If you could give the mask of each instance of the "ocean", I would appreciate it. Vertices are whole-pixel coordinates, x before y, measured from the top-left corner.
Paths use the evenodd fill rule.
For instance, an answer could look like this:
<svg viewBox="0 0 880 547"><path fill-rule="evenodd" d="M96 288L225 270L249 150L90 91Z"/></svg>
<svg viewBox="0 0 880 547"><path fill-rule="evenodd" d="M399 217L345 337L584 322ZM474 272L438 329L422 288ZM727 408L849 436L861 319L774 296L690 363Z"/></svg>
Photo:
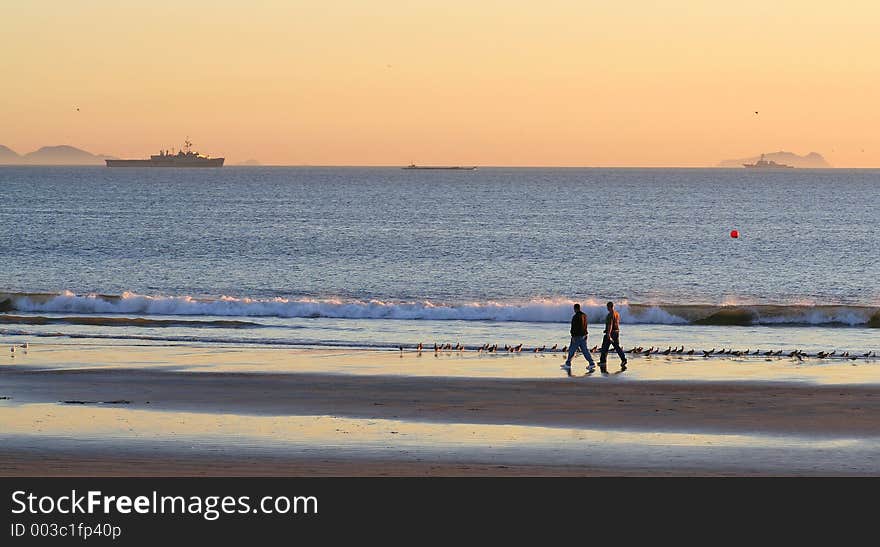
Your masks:
<svg viewBox="0 0 880 547"><path fill-rule="evenodd" d="M425 344L565 346L572 302L581 302L589 318L592 344L600 342L605 301L614 301L622 316L621 342L626 346L826 351L880 351L880 268L877 225L880 218L880 170L834 170L478 168L475 172L346 167L225 167L221 169L110 169L102 167L0 167L0 341L41 340L64 343L241 345L389 348Z"/></svg>

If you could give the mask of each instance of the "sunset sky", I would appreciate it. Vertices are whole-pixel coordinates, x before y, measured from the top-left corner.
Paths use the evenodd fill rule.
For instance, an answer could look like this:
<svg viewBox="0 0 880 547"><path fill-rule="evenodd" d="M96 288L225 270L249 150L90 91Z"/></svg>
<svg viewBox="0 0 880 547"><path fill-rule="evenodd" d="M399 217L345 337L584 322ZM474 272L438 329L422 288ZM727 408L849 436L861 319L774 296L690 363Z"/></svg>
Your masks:
<svg viewBox="0 0 880 547"><path fill-rule="evenodd" d="M199 151L236 163L251 158L266 164L359 165L442 164L595 166L711 166L721 160L774 151L820 152L836 167L880 167L880 4L875 1L665 1L516 0L228 1L0 1L0 142L23 154L44 145L69 144L97 153L136 158L177 145L188 135Z"/></svg>

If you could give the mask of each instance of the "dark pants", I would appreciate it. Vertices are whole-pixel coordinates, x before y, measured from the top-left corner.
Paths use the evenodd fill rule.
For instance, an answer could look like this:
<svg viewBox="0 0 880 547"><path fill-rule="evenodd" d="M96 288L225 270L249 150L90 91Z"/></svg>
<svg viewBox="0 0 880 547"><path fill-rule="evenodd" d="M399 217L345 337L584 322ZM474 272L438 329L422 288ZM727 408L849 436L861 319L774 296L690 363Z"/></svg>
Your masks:
<svg viewBox="0 0 880 547"><path fill-rule="evenodd" d="M612 344L621 360L621 363L626 363L627 359L619 343L619 332L613 332L610 334L605 334L603 338L599 362L600 365L604 365L606 362L607 355L609 348Z"/></svg>

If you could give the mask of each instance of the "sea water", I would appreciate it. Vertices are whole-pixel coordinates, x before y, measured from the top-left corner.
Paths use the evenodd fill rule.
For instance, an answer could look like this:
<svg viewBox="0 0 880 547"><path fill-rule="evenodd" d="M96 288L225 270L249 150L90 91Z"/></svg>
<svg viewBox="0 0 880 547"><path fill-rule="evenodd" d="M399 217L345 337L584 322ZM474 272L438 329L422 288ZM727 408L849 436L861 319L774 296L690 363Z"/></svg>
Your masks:
<svg viewBox="0 0 880 547"><path fill-rule="evenodd" d="M102 167L0 167L0 334L4 341L46 337L65 342L248 344L373 347L443 343L548 346L566 344L572 303L580 302L588 313L592 342L598 343L607 300L614 301L622 316L622 341L625 346L667 346L826 350L880 351L880 298L877 225L880 218L880 170L829 170L480 168L472 172L345 167L226 167L219 169L110 169Z"/></svg>

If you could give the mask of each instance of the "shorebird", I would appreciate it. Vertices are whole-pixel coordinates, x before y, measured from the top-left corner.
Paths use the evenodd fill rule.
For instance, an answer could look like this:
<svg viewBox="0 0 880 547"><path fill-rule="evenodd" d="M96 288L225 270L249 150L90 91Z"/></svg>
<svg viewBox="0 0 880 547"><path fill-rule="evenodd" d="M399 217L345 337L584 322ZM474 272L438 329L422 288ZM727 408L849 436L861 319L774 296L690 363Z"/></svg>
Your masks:
<svg viewBox="0 0 880 547"><path fill-rule="evenodd" d="M797 352L795 352L795 357L799 360L797 361L801 362L804 360L801 354Z"/></svg>
<svg viewBox="0 0 880 547"><path fill-rule="evenodd" d="M774 352L771 350L766 352L763 354L766 356L771 356Z"/></svg>
<svg viewBox="0 0 880 547"><path fill-rule="evenodd" d="M703 356L706 357L710 357L708 356L712 355L712 351L701 350L703 351Z"/></svg>
<svg viewBox="0 0 880 547"><path fill-rule="evenodd" d="M554 344L550 350L551 351L556 351L558 346L558 344Z"/></svg>
<svg viewBox="0 0 880 547"><path fill-rule="evenodd" d="M692 348L687 352L687 356L688 354L689 356L694 354L694 349Z"/></svg>
<svg viewBox="0 0 880 547"><path fill-rule="evenodd" d="M515 349L516 352L521 352L523 344L521 343L517 345Z"/></svg>
<svg viewBox="0 0 880 547"><path fill-rule="evenodd" d="M560 351L564 353L568 351L568 348L566 344Z"/></svg>
<svg viewBox="0 0 880 547"><path fill-rule="evenodd" d="M780 349L774 353L774 356L781 356L783 352L784 351Z"/></svg>
<svg viewBox="0 0 880 547"><path fill-rule="evenodd" d="M664 355L669 355L671 351L671 349L673 348L669 347L664 351L661 353Z"/></svg>
<svg viewBox="0 0 880 547"><path fill-rule="evenodd" d="M590 353L595 353L598 349L598 345L595 345L594 347L590 349Z"/></svg>

